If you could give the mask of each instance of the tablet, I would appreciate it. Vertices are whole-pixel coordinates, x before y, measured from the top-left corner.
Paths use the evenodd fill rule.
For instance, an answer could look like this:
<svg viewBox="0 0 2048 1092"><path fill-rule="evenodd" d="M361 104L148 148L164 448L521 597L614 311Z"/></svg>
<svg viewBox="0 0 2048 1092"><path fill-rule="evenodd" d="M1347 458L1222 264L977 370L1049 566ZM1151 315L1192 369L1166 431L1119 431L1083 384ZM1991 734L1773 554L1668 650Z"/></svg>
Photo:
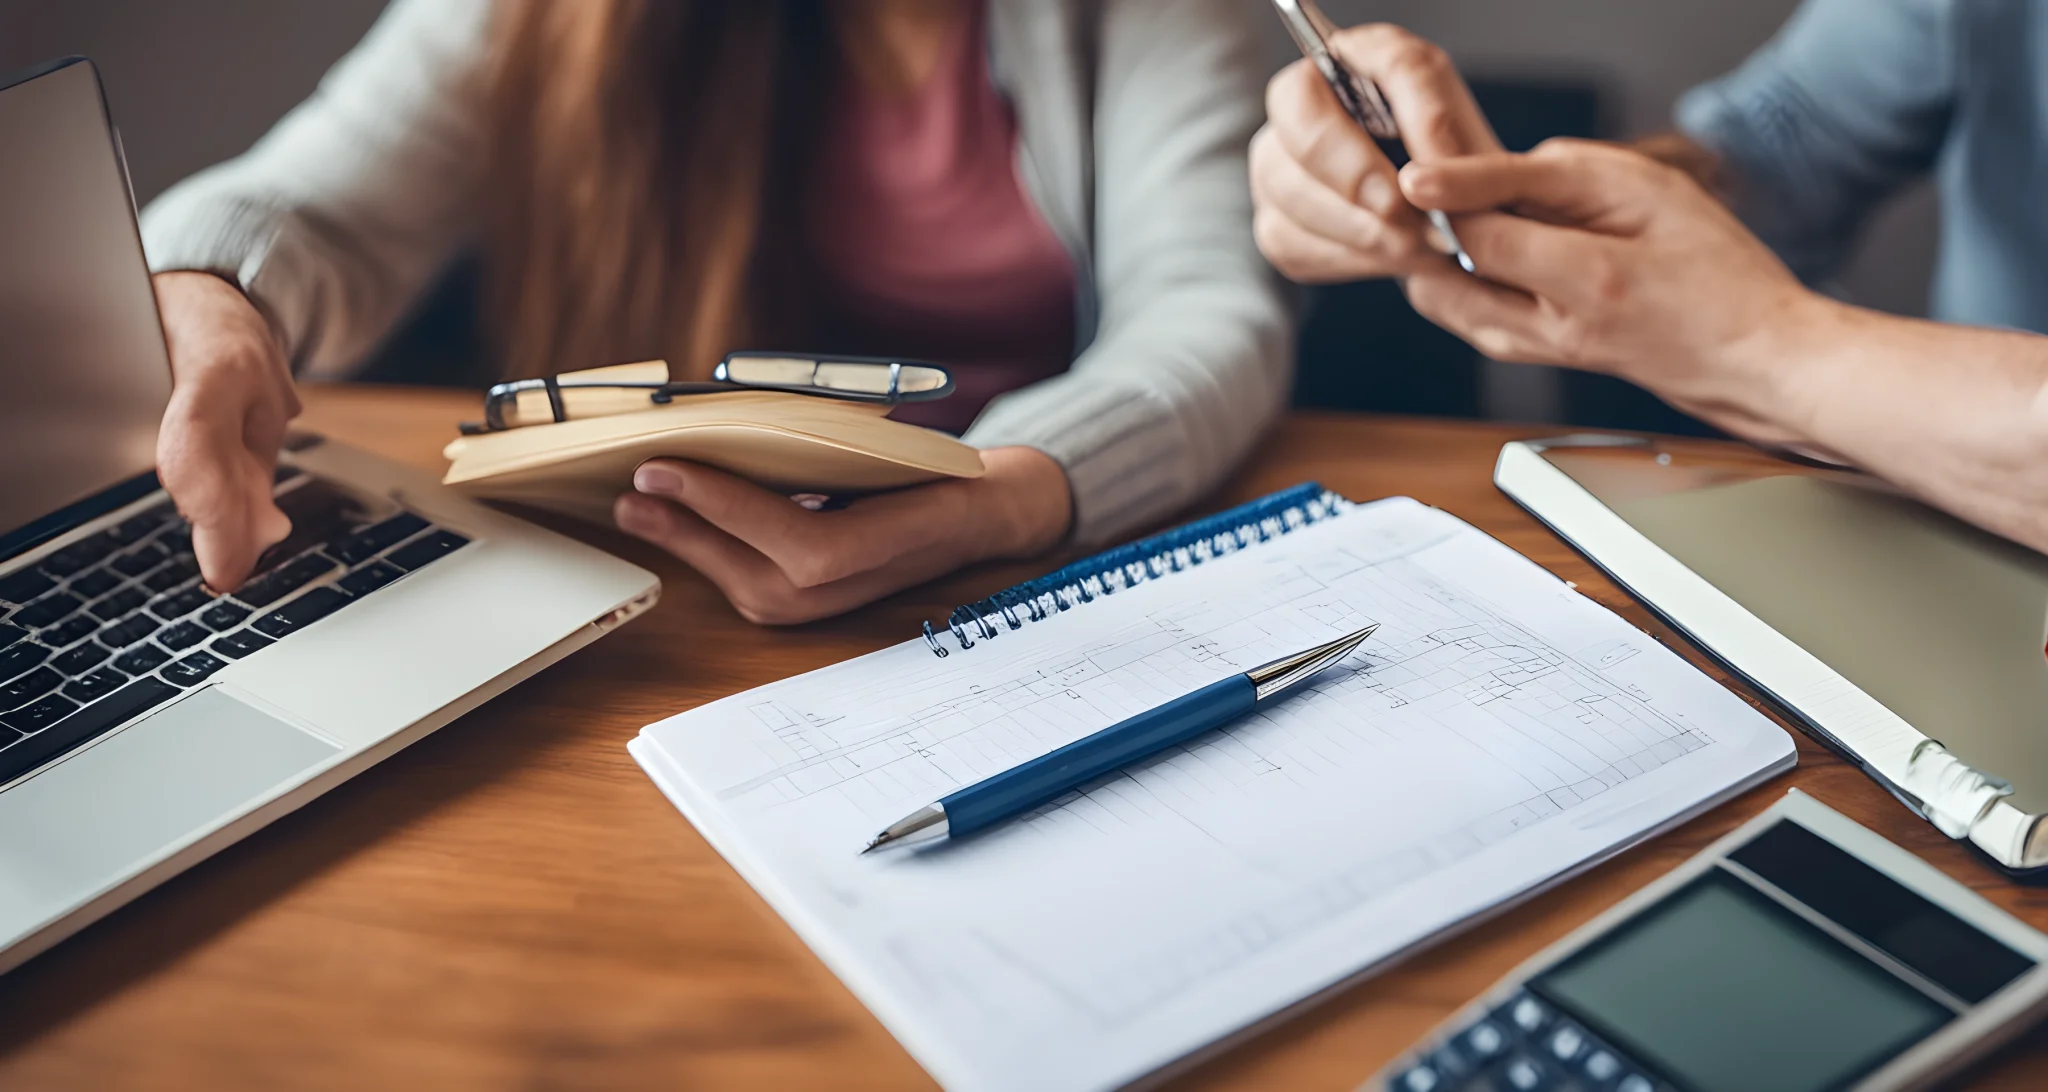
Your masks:
<svg viewBox="0 0 2048 1092"><path fill-rule="evenodd" d="M1595 435L1508 444L1496 466L1495 483L1646 606L1953 837L1965 837L2011 875L2040 875L2048 861L2048 674L2048 558L1949 517L1863 475L1801 467L1763 454L1683 441Z"/></svg>

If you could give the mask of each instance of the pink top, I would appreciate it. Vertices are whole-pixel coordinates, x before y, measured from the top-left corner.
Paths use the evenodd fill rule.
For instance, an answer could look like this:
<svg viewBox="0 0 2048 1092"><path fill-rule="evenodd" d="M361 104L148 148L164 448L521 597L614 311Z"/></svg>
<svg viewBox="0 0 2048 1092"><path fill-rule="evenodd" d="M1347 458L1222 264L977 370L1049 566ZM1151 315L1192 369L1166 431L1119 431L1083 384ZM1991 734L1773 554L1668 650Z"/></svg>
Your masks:
<svg viewBox="0 0 2048 1092"><path fill-rule="evenodd" d="M951 368L957 392L940 402L901 407L894 418L961 433L994 396L1067 370L1074 349L1076 276L1071 257L1029 199L1016 172L1017 125L1011 107L992 85L986 63L981 3L948 42L933 76L918 90L898 97L871 90L850 72L838 77L804 212L812 260L815 347L823 351L928 360Z"/></svg>

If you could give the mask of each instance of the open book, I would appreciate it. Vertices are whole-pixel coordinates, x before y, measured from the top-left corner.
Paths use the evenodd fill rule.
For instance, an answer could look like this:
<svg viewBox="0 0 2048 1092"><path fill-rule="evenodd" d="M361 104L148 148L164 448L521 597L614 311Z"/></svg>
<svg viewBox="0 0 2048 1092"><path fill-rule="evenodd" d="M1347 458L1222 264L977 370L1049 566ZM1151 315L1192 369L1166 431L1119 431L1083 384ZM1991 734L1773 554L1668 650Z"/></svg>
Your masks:
<svg viewBox="0 0 2048 1092"><path fill-rule="evenodd" d="M693 395L656 408L461 437L443 449L451 464L443 482L476 497L514 501L608 524L614 498L632 489L631 476L640 463L656 457L682 458L718 467L777 491L835 494L874 492L946 478L975 478L984 472L979 451L946 434L886 419L887 406L769 391L738 391L728 394Z"/></svg>

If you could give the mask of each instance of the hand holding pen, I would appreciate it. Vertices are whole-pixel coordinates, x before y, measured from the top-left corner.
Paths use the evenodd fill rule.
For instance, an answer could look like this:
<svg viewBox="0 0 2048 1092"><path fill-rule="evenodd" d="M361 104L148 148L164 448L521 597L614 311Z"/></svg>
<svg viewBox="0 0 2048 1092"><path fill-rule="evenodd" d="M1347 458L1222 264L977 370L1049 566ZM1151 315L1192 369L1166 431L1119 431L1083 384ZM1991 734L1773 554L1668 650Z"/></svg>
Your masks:
<svg viewBox="0 0 2048 1092"><path fill-rule="evenodd" d="M1421 162L1504 150L1451 61L1438 47L1395 26L1371 25L1327 34L1329 53L1364 91L1358 97L1368 118L1355 117L1313 60L1306 58L1276 75L1268 89L1268 121L1251 144L1251 177L1256 206L1255 230L1261 250L1286 276L1308 284L1403 276L1440 269L1458 250L1454 235L1404 198L1397 171L1408 154ZM1374 91L1398 125L1399 138L1376 137L1366 130ZM1284 0L1276 7L1294 7L1312 22L1313 6Z"/></svg>

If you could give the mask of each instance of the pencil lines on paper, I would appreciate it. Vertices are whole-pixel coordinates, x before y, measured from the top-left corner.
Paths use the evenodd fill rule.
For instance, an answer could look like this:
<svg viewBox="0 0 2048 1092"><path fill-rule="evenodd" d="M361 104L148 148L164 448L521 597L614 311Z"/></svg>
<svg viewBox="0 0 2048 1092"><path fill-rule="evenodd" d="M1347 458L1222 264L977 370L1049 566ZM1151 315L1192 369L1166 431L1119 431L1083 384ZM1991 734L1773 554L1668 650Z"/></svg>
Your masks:
<svg viewBox="0 0 2048 1092"><path fill-rule="evenodd" d="M1374 503L1191 570L1121 590L940 660L915 641L704 707L647 729L636 756L893 1028L912 1030L930 1064L985 1088L1109 1087L1555 876L1790 760L1784 733L1655 642L1476 530L1409 500ZM1374 622L1374 639L1287 700L1130 767L978 836L892 854L857 854L879 826L974 782L1219 679Z"/></svg>
<svg viewBox="0 0 2048 1092"><path fill-rule="evenodd" d="M986 644L961 661L867 676L849 672L818 687L783 688L748 708L778 751L774 767L720 792L736 805L774 810L834 794L875 824L1228 674L1371 620L1382 623L1375 640L1285 703L1103 779L1010 823L993 837L1115 849L1145 838L1195 838L1267 886L1240 894L1223 923L1195 933L1161 931L1089 960L1030 968L1033 979L1082 1004L1091 1019L1115 1023L1301 934L1711 742L1661 714L1638 688L1605 673L1633 656L1628 638L1608 639L1570 656L1408 556L1398 541L1383 540L1294 557L1277 550L1236 593L1157 598L1135 613L1113 599L1087 607L1099 624L1077 642L1016 651ZM1275 834L1256 820L1347 787L1386 789L1391 778L1456 778L1463 767L1516 787L1480 811L1417 809L1420 828L1385 852L1363 839L1356 859L1298 874L1263 847Z"/></svg>
<svg viewBox="0 0 2048 1092"><path fill-rule="evenodd" d="M1270 715L1204 738L1162 758L1169 763L1192 756L1200 767L1189 776L1208 791L1277 774L1287 781L1342 772L1348 759L1407 732L1451 730L1526 772L1532 786L1564 805L1604 788L1603 771L1634 772L1645 749L1686 734L1627 685L1607 679L1600 671L1628 659L1625 650L1602 646L1591 662L1562 654L1416 567L1398 558L1350 567L1330 583L1300 566L1285 566L1266 582L1294 595L1241 614L1222 604L1194 600L1136 618L1077 652L1053 653L979 678L962 692L932 696L918 681L898 678L832 695L788 693L750 706L750 712L785 750L775 768L720 792L727 799L763 793L770 804L829 790L847 793L881 819L908 793L939 796L1258 661L1270 651L1369 619L1383 623L1379 636L1351 665L1341 665L1287 705L1287 724L1315 721L1314 731L1284 728L1268 740L1260 732ZM1560 717L1585 729L1563 732Z"/></svg>

